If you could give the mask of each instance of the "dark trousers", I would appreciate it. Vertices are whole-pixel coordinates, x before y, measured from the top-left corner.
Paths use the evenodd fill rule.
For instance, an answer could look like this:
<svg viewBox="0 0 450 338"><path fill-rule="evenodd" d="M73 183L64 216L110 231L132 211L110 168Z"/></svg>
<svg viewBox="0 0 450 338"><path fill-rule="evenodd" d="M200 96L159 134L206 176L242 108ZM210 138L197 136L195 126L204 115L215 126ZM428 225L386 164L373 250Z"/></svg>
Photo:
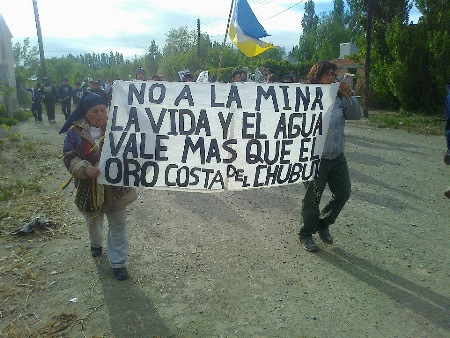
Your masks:
<svg viewBox="0 0 450 338"><path fill-rule="evenodd" d="M55 120L55 102L53 101L45 101L46 110L49 122L50 121Z"/></svg>
<svg viewBox="0 0 450 338"><path fill-rule="evenodd" d="M306 192L302 202L301 217L301 228L299 234L302 237L308 237L322 229L326 229L333 224L350 196L351 189L351 185L346 158L343 153L333 160L321 159L321 163L317 180L305 182ZM319 208L322 194L327 184L332 194L332 198L320 212Z"/></svg>
<svg viewBox="0 0 450 338"><path fill-rule="evenodd" d="M68 100L63 100L61 101L61 105L62 111L64 115L66 120L71 113L71 101L67 99Z"/></svg>
<svg viewBox="0 0 450 338"><path fill-rule="evenodd" d="M41 103L32 103L31 108L32 113L35 120L36 121L42 121L42 107Z"/></svg>
<svg viewBox="0 0 450 338"><path fill-rule="evenodd" d="M450 115L447 120L446 126L445 129L445 133L446 137L447 145L448 152L450 152Z"/></svg>

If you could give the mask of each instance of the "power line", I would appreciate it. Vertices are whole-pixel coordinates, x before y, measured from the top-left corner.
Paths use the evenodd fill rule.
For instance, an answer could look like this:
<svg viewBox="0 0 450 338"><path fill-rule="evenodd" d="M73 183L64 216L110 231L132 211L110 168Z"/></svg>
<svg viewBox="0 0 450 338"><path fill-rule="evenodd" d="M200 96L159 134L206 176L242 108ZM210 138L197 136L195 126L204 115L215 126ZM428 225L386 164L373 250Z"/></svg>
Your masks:
<svg viewBox="0 0 450 338"><path fill-rule="evenodd" d="M301 3L303 1L300 1L298 2L286 9L278 13L277 13L266 19L264 20L269 20L287 11Z"/></svg>
<svg viewBox="0 0 450 338"><path fill-rule="evenodd" d="M201 19L202 23L202 27L206 27L207 28L214 25L220 21L221 21L225 22L226 20L218 15L219 16L211 16ZM261 20L263 22L271 19L289 10L303 2L305 0L302 0L281 11L273 15L268 18ZM257 5L256 8L259 8L269 4L270 3L274 1L272 0L257 0L253 2L252 1L252 5Z"/></svg>

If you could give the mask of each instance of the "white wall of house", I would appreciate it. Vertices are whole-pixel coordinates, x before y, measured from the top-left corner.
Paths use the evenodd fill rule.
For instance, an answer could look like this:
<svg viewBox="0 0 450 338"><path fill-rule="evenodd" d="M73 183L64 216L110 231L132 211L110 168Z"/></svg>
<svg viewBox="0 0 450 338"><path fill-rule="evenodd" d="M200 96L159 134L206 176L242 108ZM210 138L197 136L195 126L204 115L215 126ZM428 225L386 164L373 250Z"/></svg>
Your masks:
<svg viewBox="0 0 450 338"><path fill-rule="evenodd" d="M14 59L12 45L12 35L1 13L0 14L0 81L6 83L7 85L16 89L16 85L14 63ZM0 102L5 103L7 107L9 117L12 117L14 111L16 111L18 106L17 94L15 90L14 93L7 99L3 97L0 92Z"/></svg>

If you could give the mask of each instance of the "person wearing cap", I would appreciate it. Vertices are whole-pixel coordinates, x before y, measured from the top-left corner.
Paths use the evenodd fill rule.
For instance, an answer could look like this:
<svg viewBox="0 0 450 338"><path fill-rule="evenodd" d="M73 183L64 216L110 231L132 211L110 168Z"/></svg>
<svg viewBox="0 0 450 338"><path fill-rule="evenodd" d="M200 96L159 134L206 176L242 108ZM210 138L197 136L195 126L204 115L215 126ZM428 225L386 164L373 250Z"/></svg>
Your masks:
<svg viewBox="0 0 450 338"><path fill-rule="evenodd" d="M136 70L135 79L138 80L145 81L146 79L146 74L143 68L141 67L140 67Z"/></svg>
<svg viewBox="0 0 450 338"><path fill-rule="evenodd" d="M97 179L100 173L99 163L108 116L105 98L90 91L84 95L75 109L65 122L59 133L66 133L63 149L63 160L66 167L73 178L77 191L75 199L75 203L84 217L88 231L92 257L100 257L103 252L103 222L105 214L109 224L107 238L107 255L115 276L119 280L124 280L128 278L128 272L126 266L129 247L127 233L126 206L138 199L134 188L98 184Z"/></svg>
<svg viewBox="0 0 450 338"><path fill-rule="evenodd" d="M64 77L63 80L62 84L59 86L58 91L58 97L60 101L61 105L62 111L65 117L65 119L67 119L71 112L71 104L73 92L73 88L70 86L69 81L67 77Z"/></svg>
<svg viewBox="0 0 450 338"><path fill-rule="evenodd" d="M55 117L55 107L58 96L56 89L54 85L49 82L51 81L47 78L44 78L44 81L42 87L43 99L46 109L47 116L50 123L54 123L56 122Z"/></svg>

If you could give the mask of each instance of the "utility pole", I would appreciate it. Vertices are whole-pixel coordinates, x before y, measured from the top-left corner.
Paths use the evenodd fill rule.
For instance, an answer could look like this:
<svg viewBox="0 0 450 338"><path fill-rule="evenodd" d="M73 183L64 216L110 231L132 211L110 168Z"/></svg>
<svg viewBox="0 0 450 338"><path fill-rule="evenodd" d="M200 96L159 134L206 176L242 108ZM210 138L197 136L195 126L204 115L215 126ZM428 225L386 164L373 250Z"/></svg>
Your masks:
<svg viewBox="0 0 450 338"><path fill-rule="evenodd" d="M368 118L368 110L370 90L369 89L370 83L369 79L370 75L370 70L371 48L371 42L373 7L373 0L367 0L367 18L366 41L366 46L365 69L365 80L364 97L365 95L364 104L363 115Z"/></svg>
<svg viewBox="0 0 450 338"><path fill-rule="evenodd" d="M47 77L47 72L45 62L44 52L43 45L41 30L39 17L37 4L37 0L32 0L34 9L35 20L39 47L40 56L41 72L41 82L44 77Z"/></svg>
<svg viewBox="0 0 450 338"><path fill-rule="evenodd" d="M200 30L200 20L198 17L197 22L197 56L200 61L200 39L201 35Z"/></svg>
<svg viewBox="0 0 450 338"><path fill-rule="evenodd" d="M230 24L232 14L234 3L235 0L232 0L227 24L226 30L222 46L221 55L220 53L219 63L217 71L217 82L219 79L219 74L222 64L223 57L225 46L227 36Z"/></svg>

